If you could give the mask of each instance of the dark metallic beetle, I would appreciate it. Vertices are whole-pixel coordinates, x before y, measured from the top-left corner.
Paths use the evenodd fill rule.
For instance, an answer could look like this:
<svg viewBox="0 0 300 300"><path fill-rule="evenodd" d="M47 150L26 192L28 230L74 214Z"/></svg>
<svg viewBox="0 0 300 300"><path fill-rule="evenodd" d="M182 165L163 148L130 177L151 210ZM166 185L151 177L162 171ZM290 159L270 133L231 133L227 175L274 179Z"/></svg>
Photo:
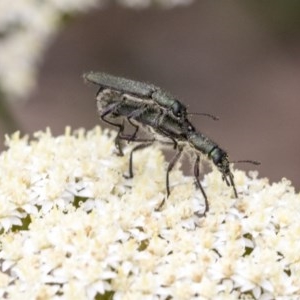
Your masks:
<svg viewBox="0 0 300 300"><path fill-rule="evenodd" d="M118 91L124 94L135 96L142 100L152 100L161 107L167 110L167 111L171 111L174 116L175 117L181 120L185 119L187 114L187 110L185 106L178 100L173 96L167 92L160 88L152 84L136 81L99 72L91 72L83 74L83 76L86 81L99 85L100 89L107 88Z"/></svg>

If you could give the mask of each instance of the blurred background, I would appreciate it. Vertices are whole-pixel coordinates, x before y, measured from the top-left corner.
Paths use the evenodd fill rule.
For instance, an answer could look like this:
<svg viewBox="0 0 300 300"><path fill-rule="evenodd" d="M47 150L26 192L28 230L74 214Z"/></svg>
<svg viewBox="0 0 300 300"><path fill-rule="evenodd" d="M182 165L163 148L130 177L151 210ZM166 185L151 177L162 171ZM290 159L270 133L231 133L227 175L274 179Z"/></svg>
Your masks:
<svg viewBox="0 0 300 300"><path fill-rule="evenodd" d="M23 134L43 130L49 125L54 135L62 134L66 125L90 129L100 122L97 115L95 100L96 86L83 84L82 73L93 70L105 72L155 84L169 91L188 105L190 112L210 113L220 117L219 122L200 116L193 116L195 126L214 140L229 153L231 160L248 159L261 161L262 166L241 165L235 166L244 170L258 169L261 177L267 177L272 181L278 181L283 177L290 179L298 192L300 184L300 142L299 135L300 121L299 117L300 103L300 1L231 1L221 2L208 0L196 1L172 7L161 7L157 1L146 1L145 9L136 9L136 4L131 0L133 8L109 3L74 13L63 12L57 22L59 30L55 34L51 33L44 44L42 54L33 64L35 68L31 77L35 79L25 83L31 88L21 88L24 81L12 78L8 91L2 88L0 137L19 129ZM20 51L21 58L16 64L16 58L12 55L8 60L20 69L29 61ZM0 49L7 36L5 27L0 34ZM9 66L0 79L8 81ZM0 64L6 61L0 51ZM45 29L37 23L40 31Z"/></svg>

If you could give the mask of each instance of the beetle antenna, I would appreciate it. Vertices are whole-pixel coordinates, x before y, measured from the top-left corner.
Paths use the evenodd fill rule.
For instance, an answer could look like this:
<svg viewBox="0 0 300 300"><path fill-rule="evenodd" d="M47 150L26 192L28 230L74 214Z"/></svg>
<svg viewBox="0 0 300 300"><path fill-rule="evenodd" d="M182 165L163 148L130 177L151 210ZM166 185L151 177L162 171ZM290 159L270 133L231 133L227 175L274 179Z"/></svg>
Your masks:
<svg viewBox="0 0 300 300"><path fill-rule="evenodd" d="M233 161L229 163L249 163L254 165L258 165L262 164L258 161L248 160L241 160L237 161Z"/></svg>
<svg viewBox="0 0 300 300"><path fill-rule="evenodd" d="M216 121L220 119L219 118L211 114L205 113L187 113L187 115L200 115L209 117L214 120Z"/></svg>

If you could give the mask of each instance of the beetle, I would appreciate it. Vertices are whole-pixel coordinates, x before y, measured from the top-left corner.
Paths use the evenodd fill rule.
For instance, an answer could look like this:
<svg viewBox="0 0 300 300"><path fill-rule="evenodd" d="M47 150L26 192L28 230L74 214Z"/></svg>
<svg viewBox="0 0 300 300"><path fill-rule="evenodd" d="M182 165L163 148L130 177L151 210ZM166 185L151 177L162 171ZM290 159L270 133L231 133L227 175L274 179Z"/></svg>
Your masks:
<svg viewBox="0 0 300 300"><path fill-rule="evenodd" d="M97 85L102 89L107 88L131 95L137 97L141 100L145 99L154 101L158 105L163 108L172 113L174 117L175 117L182 121L186 118L187 114L187 110L186 106L168 92L152 84L132 80L120 77L115 76L101 72L88 72L83 75L84 79L87 81Z"/></svg>

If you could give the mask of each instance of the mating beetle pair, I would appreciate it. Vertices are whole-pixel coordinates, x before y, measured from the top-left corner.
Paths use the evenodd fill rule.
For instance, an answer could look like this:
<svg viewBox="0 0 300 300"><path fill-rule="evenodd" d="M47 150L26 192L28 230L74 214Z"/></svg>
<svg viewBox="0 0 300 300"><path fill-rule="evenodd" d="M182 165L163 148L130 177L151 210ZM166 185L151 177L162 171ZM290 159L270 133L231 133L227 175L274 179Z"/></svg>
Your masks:
<svg viewBox="0 0 300 300"><path fill-rule="evenodd" d="M215 142L196 130L189 120L186 106L170 94L154 85L96 72L84 73L84 79L99 86L99 90L97 94L97 105L100 116L103 121L118 128L119 128L115 143L120 155L123 155L122 147L120 141L121 140L140 142L137 146L133 148L130 154L129 169L129 177L133 177L132 157L134 152L149 146L157 139L141 139L136 137L140 125L145 126L160 136L167 138L177 151L168 166L166 174L166 181L167 197L170 193L169 175L176 163L180 158L185 147L189 147L195 155L194 170L194 174L197 186L199 187L205 200L205 210L203 216L208 211L209 206L206 194L199 180L199 169L200 155L204 154L215 164L228 186L232 186L235 197L238 197L227 153L218 146ZM135 129L133 134L129 135L124 134L124 119L126 119ZM215 119L215 117L208 114L201 114L209 116ZM247 161L251 163L258 164L257 162ZM115 122L120 119L121 123Z"/></svg>

